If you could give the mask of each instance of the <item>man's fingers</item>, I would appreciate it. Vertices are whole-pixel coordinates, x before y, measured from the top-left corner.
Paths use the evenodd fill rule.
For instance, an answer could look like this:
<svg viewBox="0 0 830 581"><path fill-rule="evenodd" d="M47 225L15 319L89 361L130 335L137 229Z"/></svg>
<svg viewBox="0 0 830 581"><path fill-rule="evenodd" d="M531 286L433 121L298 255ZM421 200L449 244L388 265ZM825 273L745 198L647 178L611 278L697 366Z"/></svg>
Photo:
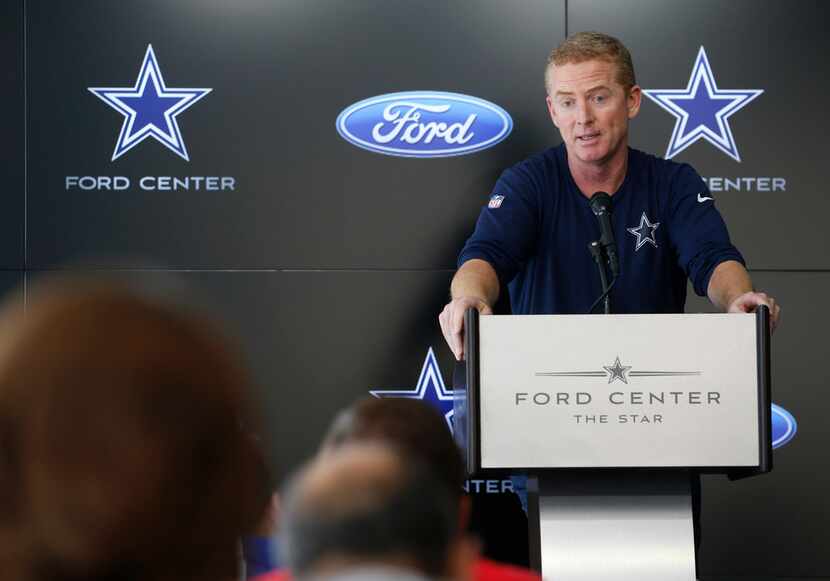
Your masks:
<svg viewBox="0 0 830 581"><path fill-rule="evenodd" d="M458 310L454 301L445 306L438 318L440 327L445 340L458 361L463 357L463 339L461 334L463 323L463 318L459 321L456 315Z"/></svg>
<svg viewBox="0 0 830 581"><path fill-rule="evenodd" d="M731 312L753 312L759 304L764 304L769 306L769 299L766 294L762 293L749 292L739 296L734 301L728 310Z"/></svg>
<svg viewBox="0 0 830 581"><path fill-rule="evenodd" d="M439 324L445 339L447 343L457 360L462 360L464 356L464 319L467 308L476 308L481 314L486 315L492 314L492 310L486 302L480 299L473 297L458 297L446 305L439 316Z"/></svg>
<svg viewBox="0 0 830 581"><path fill-rule="evenodd" d="M482 301L468 301L460 301L455 304L451 312L452 328L452 333L453 337L457 338L457 359L460 360L464 358L464 324L466 313L469 308L475 308L483 315L491 315L493 312L490 306Z"/></svg>
<svg viewBox="0 0 830 581"><path fill-rule="evenodd" d="M754 311L758 306L763 305L768 307L770 314L771 321L774 323L780 308L773 297L771 297L765 293L761 292L762 293L754 293L752 297L753 301L751 311Z"/></svg>
<svg viewBox="0 0 830 581"><path fill-rule="evenodd" d="M461 333L463 329L464 317L466 310L466 306L462 306L457 304L452 304L450 317L451 325L451 330L453 334Z"/></svg>
<svg viewBox="0 0 830 581"><path fill-rule="evenodd" d="M462 360L464 353L464 338L463 334L464 316L467 307L458 304L454 304L451 313L451 334L452 342L450 346L457 360Z"/></svg>
<svg viewBox="0 0 830 581"><path fill-rule="evenodd" d="M453 341L453 345L451 345L451 349L457 361L461 361L464 357L464 353L463 336L461 333L452 336Z"/></svg>
<svg viewBox="0 0 830 581"><path fill-rule="evenodd" d="M771 332L774 332L780 324L781 318L781 310L780 306L776 304L774 308L771 311Z"/></svg>
<svg viewBox="0 0 830 581"><path fill-rule="evenodd" d="M452 302L451 304L446 305L439 316L439 323L445 340L456 358L459 359L460 355L458 348L458 343L456 335L452 329L451 314L453 310L452 307Z"/></svg>
<svg viewBox="0 0 830 581"><path fill-rule="evenodd" d="M774 298L763 292L750 292L740 296L729 307L728 312L743 312L750 313L755 311L759 305L764 305L769 308L770 316L770 328L773 333L780 323L780 319L781 307Z"/></svg>
<svg viewBox="0 0 830 581"><path fill-rule="evenodd" d="M438 320L442 333L446 339L447 335L447 312L448 306L445 306L439 315Z"/></svg>
<svg viewBox="0 0 830 581"><path fill-rule="evenodd" d="M765 293L761 292L757 292L753 293L746 294L748 304L752 312L760 305L765 305L769 307L769 297Z"/></svg>

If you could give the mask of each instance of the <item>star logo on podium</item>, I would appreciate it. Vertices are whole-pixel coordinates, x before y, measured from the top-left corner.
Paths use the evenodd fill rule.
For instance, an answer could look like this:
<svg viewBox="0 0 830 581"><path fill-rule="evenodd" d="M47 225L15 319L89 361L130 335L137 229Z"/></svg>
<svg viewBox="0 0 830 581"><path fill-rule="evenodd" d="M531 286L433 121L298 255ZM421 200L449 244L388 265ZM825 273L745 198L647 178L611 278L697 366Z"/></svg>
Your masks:
<svg viewBox="0 0 830 581"><path fill-rule="evenodd" d="M452 418L454 414L453 402L454 398L453 391L446 388L445 383L432 348L430 347L423 364L416 386L409 389L380 389L370 390L370 394L375 397L384 398L388 397L418 399L426 402L437 408L443 415L451 432L452 432Z"/></svg>
<svg viewBox="0 0 830 581"><path fill-rule="evenodd" d="M608 383L610 384L619 378L624 384L628 384L628 382L626 374L631 370L631 366L622 366L618 355L613 366L602 366L609 375Z"/></svg>
<svg viewBox="0 0 830 581"><path fill-rule="evenodd" d="M633 370L632 366L621 365L620 356L616 356L614 364L609 366L602 366L604 371L595 370L573 371L552 371L536 372L534 376L543 377L561 377L572 378L576 377L585 378L608 378L608 385L618 379L627 385L629 377L661 377L684 376L698 376L702 375L702 371L680 371L658 370Z"/></svg>
<svg viewBox="0 0 830 581"><path fill-rule="evenodd" d="M112 162L148 138L154 139L184 159L189 161L189 157L178 126L177 117L210 92L211 88L167 88L151 45L148 45L138 77L133 87L120 88L110 87L91 87L87 89L122 115L124 119L112 158Z"/></svg>
<svg viewBox="0 0 830 581"><path fill-rule="evenodd" d="M627 231L637 238L635 251L638 251L644 244L648 243L652 244L656 249L657 245L655 231L660 226L660 222L650 223L645 212L643 212L639 226L627 228Z"/></svg>
<svg viewBox="0 0 830 581"><path fill-rule="evenodd" d="M729 123L729 117L747 105L765 91L758 89L734 90L724 90L717 87L704 47L700 46L686 89L643 90L643 94L676 118L676 122L665 156L666 160L672 158L699 140L704 139L723 152L737 161L741 161Z"/></svg>

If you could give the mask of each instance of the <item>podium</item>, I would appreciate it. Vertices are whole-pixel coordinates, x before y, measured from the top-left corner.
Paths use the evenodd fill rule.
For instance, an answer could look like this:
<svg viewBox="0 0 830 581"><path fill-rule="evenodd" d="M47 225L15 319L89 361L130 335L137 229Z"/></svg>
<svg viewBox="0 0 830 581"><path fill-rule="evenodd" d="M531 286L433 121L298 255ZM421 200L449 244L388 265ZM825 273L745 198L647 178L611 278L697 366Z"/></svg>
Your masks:
<svg viewBox="0 0 830 581"><path fill-rule="evenodd" d="M484 316L471 309L465 314L466 392L459 397L466 416L465 435L467 468L470 473L523 473L529 476L529 487L538 486L538 523L531 513L531 530L537 529L542 578L560 581L620 579L689 581L696 579L691 484L699 473L724 473L734 479L766 473L772 469L769 334L769 311L763 306L753 314L554 315Z"/></svg>

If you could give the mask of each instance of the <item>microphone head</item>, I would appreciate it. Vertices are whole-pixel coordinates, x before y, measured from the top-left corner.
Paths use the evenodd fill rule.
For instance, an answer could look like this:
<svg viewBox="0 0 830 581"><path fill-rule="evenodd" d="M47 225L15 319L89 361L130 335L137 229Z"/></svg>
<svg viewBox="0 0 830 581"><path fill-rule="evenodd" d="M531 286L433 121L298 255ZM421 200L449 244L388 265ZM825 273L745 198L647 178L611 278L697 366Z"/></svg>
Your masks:
<svg viewBox="0 0 830 581"><path fill-rule="evenodd" d="M600 191L594 193L590 199L589 204L594 214L598 216L604 213L610 214L612 210L612 203L611 196L605 192Z"/></svg>

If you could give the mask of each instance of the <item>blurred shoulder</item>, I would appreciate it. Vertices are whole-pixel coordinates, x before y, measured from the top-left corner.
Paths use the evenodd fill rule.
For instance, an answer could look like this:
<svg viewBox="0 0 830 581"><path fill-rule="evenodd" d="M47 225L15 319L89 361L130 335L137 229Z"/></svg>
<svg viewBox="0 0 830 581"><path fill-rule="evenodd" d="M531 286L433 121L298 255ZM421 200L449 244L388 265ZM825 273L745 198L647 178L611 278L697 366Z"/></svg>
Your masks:
<svg viewBox="0 0 830 581"><path fill-rule="evenodd" d="M473 569L472 581L541 581L541 576L531 570L516 566L487 559L481 558L475 562Z"/></svg>

